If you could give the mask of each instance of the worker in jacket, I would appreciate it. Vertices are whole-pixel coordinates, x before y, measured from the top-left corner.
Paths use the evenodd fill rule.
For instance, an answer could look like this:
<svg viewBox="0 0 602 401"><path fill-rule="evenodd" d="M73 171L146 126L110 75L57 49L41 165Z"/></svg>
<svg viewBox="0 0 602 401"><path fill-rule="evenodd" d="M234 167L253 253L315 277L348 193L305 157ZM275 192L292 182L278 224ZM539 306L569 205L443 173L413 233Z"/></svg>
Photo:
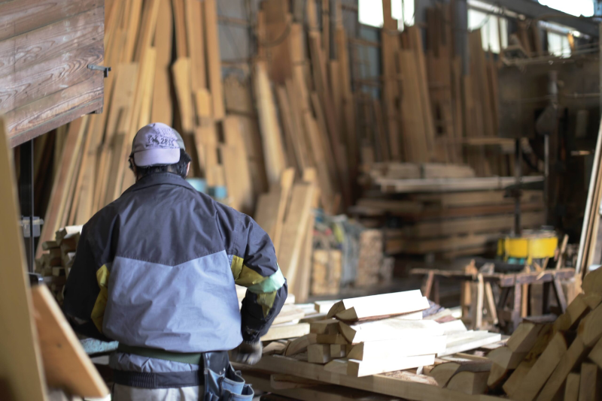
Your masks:
<svg viewBox="0 0 602 401"><path fill-rule="evenodd" d="M253 219L198 192L185 179L191 162L180 135L166 124L154 123L140 129L134 138L129 163L137 181L117 199L98 212L83 228L74 263L68 278L64 295L64 311L75 323L76 331L99 339L119 341L119 349L110 357L110 365L114 370L113 400L249 400L253 393L229 363L227 351L231 351L236 361L254 364L261 358L262 348L260 337L266 333L287 298L287 284L278 266L273 245L267 234ZM235 283L248 288L239 311Z"/></svg>

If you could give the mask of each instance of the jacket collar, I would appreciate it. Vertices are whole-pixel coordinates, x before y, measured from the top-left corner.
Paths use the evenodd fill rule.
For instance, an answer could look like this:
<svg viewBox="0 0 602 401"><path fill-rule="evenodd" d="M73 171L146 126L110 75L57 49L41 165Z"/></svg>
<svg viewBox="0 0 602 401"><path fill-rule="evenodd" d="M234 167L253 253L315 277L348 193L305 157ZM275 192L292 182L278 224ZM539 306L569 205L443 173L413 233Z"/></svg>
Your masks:
<svg viewBox="0 0 602 401"><path fill-rule="evenodd" d="M184 179L180 176L176 174L165 172L155 173L146 176L142 178L124 192L124 194L132 192L153 186L160 185L173 185L180 186L185 188L196 192L196 190Z"/></svg>

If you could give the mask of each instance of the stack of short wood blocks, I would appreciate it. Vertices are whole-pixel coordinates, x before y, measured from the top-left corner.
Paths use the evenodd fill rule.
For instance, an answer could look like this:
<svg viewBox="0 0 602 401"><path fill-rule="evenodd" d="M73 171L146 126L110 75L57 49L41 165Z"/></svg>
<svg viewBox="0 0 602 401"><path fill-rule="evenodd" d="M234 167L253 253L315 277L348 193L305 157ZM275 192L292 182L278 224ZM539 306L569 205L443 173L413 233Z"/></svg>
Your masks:
<svg viewBox="0 0 602 401"><path fill-rule="evenodd" d="M36 265L35 272L42 275L46 283L52 291L60 305L63 299L63 288L70 270L75 258L75 254L80 237L82 226L68 226L58 230L55 234L55 239L50 241L46 241L41 244L44 251L41 255L35 262Z"/></svg>
<svg viewBox="0 0 602 401"><path fill-rule="evenodd" d="M583 284L583 292L576 297L566 310L554 323L541 324L529 322L523 322L508 341L507 346L491 352L488 357L493 363L486 385L493 390L502 391L512 399L521 400L550 400L554 399L575 400L598 400L602 398L600 368L602 368L602 270L598 270L586 275Z"/></svg>

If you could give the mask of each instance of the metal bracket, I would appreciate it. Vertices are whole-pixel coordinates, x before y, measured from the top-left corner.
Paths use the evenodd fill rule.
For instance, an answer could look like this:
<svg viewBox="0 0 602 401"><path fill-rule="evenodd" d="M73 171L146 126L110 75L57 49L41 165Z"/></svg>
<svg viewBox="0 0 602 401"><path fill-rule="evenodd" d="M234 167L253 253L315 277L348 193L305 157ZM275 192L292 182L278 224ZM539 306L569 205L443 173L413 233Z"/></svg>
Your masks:
<svg viewBox="0 0 602 401"><path fill-rule="evenodd" d="M104 78L106 78L108 77L108 73L111 71L111 67L107 67L93 64L89 64L88 63L87 68L92 70L103 71Z"/></svg>
<svg viewBox="0 0 602 401"><path fill-rule="evenodd" d="M30 238L30 223L33 229L32 232L34 239L40 236L41 231L40 227L44 224L44 220L37 217L22 217L20 224L23 229L23 233L25 238Z"/></svg>

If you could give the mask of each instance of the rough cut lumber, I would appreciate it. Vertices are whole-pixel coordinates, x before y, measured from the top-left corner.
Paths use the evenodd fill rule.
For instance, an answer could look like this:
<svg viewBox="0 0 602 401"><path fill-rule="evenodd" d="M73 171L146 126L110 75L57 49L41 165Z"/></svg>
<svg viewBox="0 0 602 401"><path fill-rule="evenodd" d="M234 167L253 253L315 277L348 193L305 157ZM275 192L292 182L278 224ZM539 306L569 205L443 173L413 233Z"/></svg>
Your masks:
<svg viewBox="0 0 602 401"><path fill-rule="evenodd" d="M586 347L593 347L596 343L602 336L602 304L597 307L584 318L579 325L578 330L579 335Z"/></svg>
<svg viewBox="0 0 602 401"><path fill-rule="evenodd" d="M350 359L365 361L371 361L392 358L398 359L407 356L434 354L442 352L445 348L445 336L425 336L412 341L400 341L399 339L378 341L363 342L352 346L346 357Z"/></svg>
<svg viewBox="0 0 602 401"><path fill-rule="evenodd" d="M585 301L586 296L583 294L578 294L576 298L571 302L564 313L558 317L554 324L554 328L557 330L562 331L574 330L578 324L582 317L583 317L590 311L590 307L588 305Z"/></svg>
<svg viewBox="0 0 602 401"><path fill-rule="evenodd" d="M581 366L580 376L579 397L579 401L594 401L600 399L600 391L601 383L599 379L599 370L597 365L589 363L583 363Z"/></svg>
<svg viewBox="0 0 602 401"><path fill-rule="evenodd" d="M528 352L513 352L510 348L506 346L507 347L501 347L494 350L487 354L487 358L491 360L495 364L499 365L505 369L516 369L516 368L524 358Z"/></svg>
<svg viewBox="0 0 602 401"><path fill-rule="evenodd" d="M341 301L339 300L327 300L323 301L318 301L314 302L314 307L316 311L315 312L328 314L329 310L330 311L334 304L335 304Z"/></svg>
<svg viewBox="0 0 602 401"><path fill-rule="evenodd" d="M596 344L587 357L594 362L601 368L602 368L602 339L600 339Z"/></svg>
<svg viewBox="0 0 602 401"><path fill-rule="evenodd" d="M587 354L588 349L585 345L582 338L579 334L573 341L571 345L561 358L552 374L539 394L537 398L538 401L551 400L555 398L561 389L568 375L584 358Z"/></svg>
<svg viewBox="0 0 602 401"><path fill-rule="evenodd" d="M262 341L266 341L299 337L309 334L309 323L297 323L295 324L284 324L272 326L268 331L261 339Z"/></svg>
<svg viewBox="0 0 602 401"><path fill-rule="evenodd" d="M348 352L351 346L347 344L330 344L330 354L331 358L345 358L348 356ZM350 359L354 359L356 358L352 358Z"/></svg>
<svg viewBox="0 0 602 401"><path fill-rule="evenodd" d="M493 363L491 367L487 381L487 385L490 389L498 390L508 377L510 370L503 367L495 363Z"/></svg>
<svg viewBox="0 0 602 401"><path fill-rule="evenodd" d="M446 358L444 363L441 363L435 366L428 374L436 380L438 387L445 387L451 378L456 374L464 371L477 372L487 372L491 369L492 363L485 358L479 357L468 357L464 356L460 357Z"/></svg>
<svg viewBox="0 0 602 401"><path fill-rule="evenodd" d="M545 351L540 356L524 378L513 396L514 399L527 401L533 400L542 388L554 370L567 349L567 343L562 333L557 333L548 345Z"/></svg>
<svg viewBox="0 0 602 401"><path fill-rule="evenodd" d="M101 398L109 395L109 390L101 377L82 347L78 339L46 286L37 286L32 289L32 296L38 333L44 366L45 375L47 382L50 387L66 389L70 394L86 397Z"/></svg>
<svg viewBox="0 0 602 401"><path fill-rule="evenodd" d="M0 332L0 376L3 382L0 388L0 398L7 399L41 401L45 400L46 386L44 382L42 367L42 360L35 327L31 300L28 292L29 284L25 274L26 269L25 254L23 249L22 230L16 217L20 215L17 200L13 153L8 147L8 140L4 119L0 118L0 196L3 201L0 210L0 253L3 261L2 276L0 280L0 317L3 328Z"/></svg>
<svg viewBox="0 0 602 401"><path fill-rule="evenodd" d="M305 352L310 344L308 335L304 335L304 336L297 338L290 342L284 353L285 356L290 356Z"/></svg>
<svg viewBox="0 0 602 401"><path fill-rule="evenodd" d="M310 333L321 334L335 334L339 333L339 324L338 320L334 319L328 319L324 320L317 321L310 323Z"/></svg>
<svg viewBox="0 0 602 401"><path fill-rule="evenodd" d="M407 356L399 358L393 358L370 361L359 361L351 359L347 363L347 375L355 377L359 377L414 368L433 364L435 357L434 353L429 355Z"/></svg>
<svg viewBox="0 0 602 401"><path fill-rule="evenodd" d="M487 388L487 379L490 372L473 372L465 371L457 374L452 377L447 386L448 389L458 391L467 394L483 394Z"/></svg>
<svg viewBox="0 0 602 401"><path fill-rule="evenodd" d="M602 269L597 269L586 274L583 280L582 286L583 292L587 295L593 294L595 293L602 294Z"/></svg>
<svg viewBox="0 0 602 401"><path fill-rule="evenodd" d="M307 347L308 353L308 362L313 363L324 364L328 362L332 359L330 355L330 344L312 344Z"/></svg>
<svg viewBox="0 0 602 401"><path fill-rule="evenodd" d="M407 338L412 339L425 336L439 336L443 335L443 331L435 321L413 321L396 318L391 318L377 321L372 321L350 325L340 321L341 332L351 344L369 341L376 341L398 339L402 340Z"/></svg>
<svg viewBox="0 0 602 401"><path fill-rule="evenodd" d="M567 380L565 386L564 401L579 401L580 377L579 373L571 373L567 376Z"/></svg>
<svg viewBox="0 0 602 401"><path fill-rule="evenodd" d="M278 390L285 389L293 389L300 388L309 387L322 384L316 381L295 377L290 375L286 375L272 374L270 377L270 383L271 387Z"/></svg>
<svg viewBox="0 0 602 401"><path fill-rule="evenodd" d="M339 302L332 307L328 313L329 318L336 316L339 320L349 321L357 321L369 318L398 315L425 310L429 307L428 300L423 296L419 290L401 292L346 299Z"/></svg>
<svg viewBox="0 0 602 401"><path fill-rule="evenodd" d="M542 325L529 322L522 322L511 336L507 343L508 348L513 352L517 353L528 352L530 351L535 343L540 332L544 326Z"/></svg>
<svg viewBox="0 0 602 401"><path fill-rule="evenodd" d="M282 309L272 324L276 325L300 320L302 318L306 315L303 310L293 305L284 305Z"/></svg>

